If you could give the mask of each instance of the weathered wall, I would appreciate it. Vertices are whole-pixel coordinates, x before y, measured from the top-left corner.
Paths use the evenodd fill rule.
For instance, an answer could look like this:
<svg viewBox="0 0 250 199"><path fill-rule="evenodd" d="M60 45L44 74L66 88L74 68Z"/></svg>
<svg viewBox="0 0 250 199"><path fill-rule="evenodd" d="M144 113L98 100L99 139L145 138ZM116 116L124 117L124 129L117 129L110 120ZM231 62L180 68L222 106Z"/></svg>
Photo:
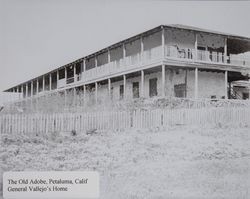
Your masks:
<svg viewBox="0 0 250 199"><path fill-rule="evenodd" d="M165 44L168 46L175 46L177 45L180 49L184 48L188 48L193 49L195 48L195 34L189 31L185 31L172 29L166 29L165 32Z"/></svg>
<svg viewBox="0 0 250 199"><path fill-rule="evenodd" d="M211 98L211 96L216 96L216 98L221 99L219 98L225 97L225 77L224 73L199 71L198 74L198 97L201 98ZM195 71L193 70L188 72L187 83L187 88L188 92L187 93L187 97L193 97L194 95L195 74Z"/></svg>
<svg viewBox="0 0 250 199"><path fill-rule="evenodd" d="M144 50L146 50L160 46L161 46L162 42L161 44L161 32L157 32L153 34L145 37L143 39L144 46Z"/></svg>
<svg viewBox="0 0 250 199"><path fill-rule="evenodd" d="M219 99L225 96L224 73L212 72L198 71L198 98L211 98L211 96L215 96ZM165 92L167 97L175 97L174 87L175 85L184 84L187 80L187 98L194 98L195 76L194 70L189 70L187 71L183 69L171 69L167 68L166 71L165 88ZM157 73L145 74L144 87L144 97L149 98L149 79L153 78L157 78L157 92L160 97L162 89L162 76L161 72L155 72ZM133 96L132 82L138 82L141 89L141 76L132 78L128 78L126 82L126 98L131 99ZM120 100L120 85L123 85L123 81L116 82L112 82L111 86L112 88L113 100ZM104 85L98 88L98 94L103 97L107 97L108 89L107 85ZM141 90L140 95L141 97Z"/></svg>
<svg viewBox="0 0 250 199"><path fill-rule="evenodd" d="M199 33L198 32L197 37L198 46L202 46L208 48L208 47L216 49L221 48L222 52L224 52L225 41L224 37L223 37L219 35L212 35L203 33Z"/></svg>

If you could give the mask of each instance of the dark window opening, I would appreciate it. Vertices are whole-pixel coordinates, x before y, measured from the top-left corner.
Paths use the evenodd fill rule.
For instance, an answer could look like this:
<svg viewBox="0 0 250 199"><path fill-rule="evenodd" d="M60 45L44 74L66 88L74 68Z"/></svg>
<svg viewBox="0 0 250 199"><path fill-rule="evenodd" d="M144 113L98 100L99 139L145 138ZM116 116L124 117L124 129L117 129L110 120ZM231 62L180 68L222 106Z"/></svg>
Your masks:
<svg viewBox="0 0 250 199"><path fill-rule="evenodd" d="M154 79L150 79L149 82L149 95L150 97L157 96L157 78L152 78Z"/></svg>
<svg viewBox="0 0 250 199"><path fill-rule="evenodd" d="M174 89L175 97L183 98L186 97L186 84L177 84L179 85L174 85Z"/></svg>
<svg viewBox="0 0 250 199"><path fill-rule="evenodd" d="M243 92L242 97L244 100L249 99L249 93L244 93Z"/></svg>
<svg viewBox="0 0 250 199"><path fill-rule="evenodd" d="M78 63L76 63L76 74L80 74L81 72L82 62Z"/></svg>
<svg viewBox="0 0 250 199"><path fill-rule="evenodd" d="M139 98L139 82L133 82L133 98Z"/></svg>
<svg viewBox="0 0 250 199"><path fill-rule="evenodd" d="M74 81L74 66L73 65L71 66L66 69L67 71L67 79L66 80L67 84L73 83Z"/></svg>
<svg viewBox="0 0 250 199"><path fill-rule="evenodd" d="M65 69L61 69L60 71L59 69L59 79L64 79L65 77Z"/></svg>
<svg viewBox="0 0 250 199"><path fill-rule="evenodd" d="M124 97L124 85L120 85L120 99L123 99Z"/></svg>

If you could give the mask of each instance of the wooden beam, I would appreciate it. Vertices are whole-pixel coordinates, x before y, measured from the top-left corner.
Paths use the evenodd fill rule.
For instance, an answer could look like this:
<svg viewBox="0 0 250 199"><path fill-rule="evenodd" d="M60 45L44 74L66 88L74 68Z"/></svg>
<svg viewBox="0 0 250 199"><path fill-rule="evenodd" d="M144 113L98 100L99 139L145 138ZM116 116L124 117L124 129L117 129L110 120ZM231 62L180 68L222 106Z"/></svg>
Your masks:
<svg viewBox="0 0 250 199"><path fill-rule="evenodd" d="M195 82L194 91L195 99L198 99L198 68L195 68Z"/></svg>
<svg viewBox="0 0 250 199"><path fill-rule="evenodd" d="M228 99L228 71L225 71L225 99Z"/></svg>
<svg viewBox="0 0 250 199"><path fill-rule="evenodd" d="M162 66L162 97L165 97L165 68L166 68L164 64Z"/></svg>
<svg viewBox="0 0 250 199"><path fill-rule="evenodd" d="M141 70L141 97L144 97L144 72L145 71Z"/></svg>

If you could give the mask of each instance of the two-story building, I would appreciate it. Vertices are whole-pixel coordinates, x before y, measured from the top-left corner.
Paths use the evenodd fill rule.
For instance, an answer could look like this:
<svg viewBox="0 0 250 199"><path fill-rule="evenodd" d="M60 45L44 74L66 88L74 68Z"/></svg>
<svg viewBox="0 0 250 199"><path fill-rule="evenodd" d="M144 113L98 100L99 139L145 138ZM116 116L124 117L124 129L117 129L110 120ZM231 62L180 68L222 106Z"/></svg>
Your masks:
<svg viewBox="0 0 250 199"><path fill-rule="evenodd" d="M226 99L231 98L231 94L232 90L231 83L236 81L249 79L250 70L250 58L248 58L250 50L250 38L201 29L182 25L162 25L119 42L98 51L92 54L81 58L47 73L29 80L7 90L7 92L19 92L23 94L23 98L31 98L54 93L62 93L67 96L68 91L75 93L81 91L86 94L92 92L95 99L98 100L98 97L110 96L114 99L126 99L142 97L146 98L156 96L168 97L199 98L209 98Z"/></svg>

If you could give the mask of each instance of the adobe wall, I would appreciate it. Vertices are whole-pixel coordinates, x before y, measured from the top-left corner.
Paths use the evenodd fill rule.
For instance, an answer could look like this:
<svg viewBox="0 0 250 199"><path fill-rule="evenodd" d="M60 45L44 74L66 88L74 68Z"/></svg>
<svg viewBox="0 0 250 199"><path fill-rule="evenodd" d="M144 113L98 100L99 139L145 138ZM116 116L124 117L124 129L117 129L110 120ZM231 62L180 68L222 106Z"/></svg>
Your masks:
<svg viewBox="0 0 250 199"><path fill-rule="evenodd" d="M225 79L224 73L199 71L198 74L198 98L211 98L211 96L215 96L218 100L225 96L225 88L224 77ZM187 98L194 98L195 74L194 70L174 69L166 68L165 85L165 91L166 97L174 97L175 95L174 90L174 86L180 84L184 84L187 80ZM149 98L149 79L153 78L157 78L157 92L158 96L161 96L162 88L162 75L160 71L158 72L149 74L145 74L144 85L144 97ZM126 79L126 99L133 99L133 90L132 88L133 82L139 82L139 87L141 88L141 76L131 78ZM123 85L123 81L111 82L112 94L114 100L120 100L120 85ZM108 98L108 85L106 84L98 87L98 95L103 98ZM139 92L141 97L141 90Z"/></svg>
<svg viewBox="0 0 250 199"><path fill-rule="evenodd" d="M220 98L225 97L225 75L222 71L221 73L215 72L211 72L199 71L198 74L198 97L201 98L211 98L211 96L216 96L217 99L222 99ZM187 86L188 90L187 95L188 98L194 96L194 91L195 75L195 71L193 70L188 72L187 82Z"/></svg>

